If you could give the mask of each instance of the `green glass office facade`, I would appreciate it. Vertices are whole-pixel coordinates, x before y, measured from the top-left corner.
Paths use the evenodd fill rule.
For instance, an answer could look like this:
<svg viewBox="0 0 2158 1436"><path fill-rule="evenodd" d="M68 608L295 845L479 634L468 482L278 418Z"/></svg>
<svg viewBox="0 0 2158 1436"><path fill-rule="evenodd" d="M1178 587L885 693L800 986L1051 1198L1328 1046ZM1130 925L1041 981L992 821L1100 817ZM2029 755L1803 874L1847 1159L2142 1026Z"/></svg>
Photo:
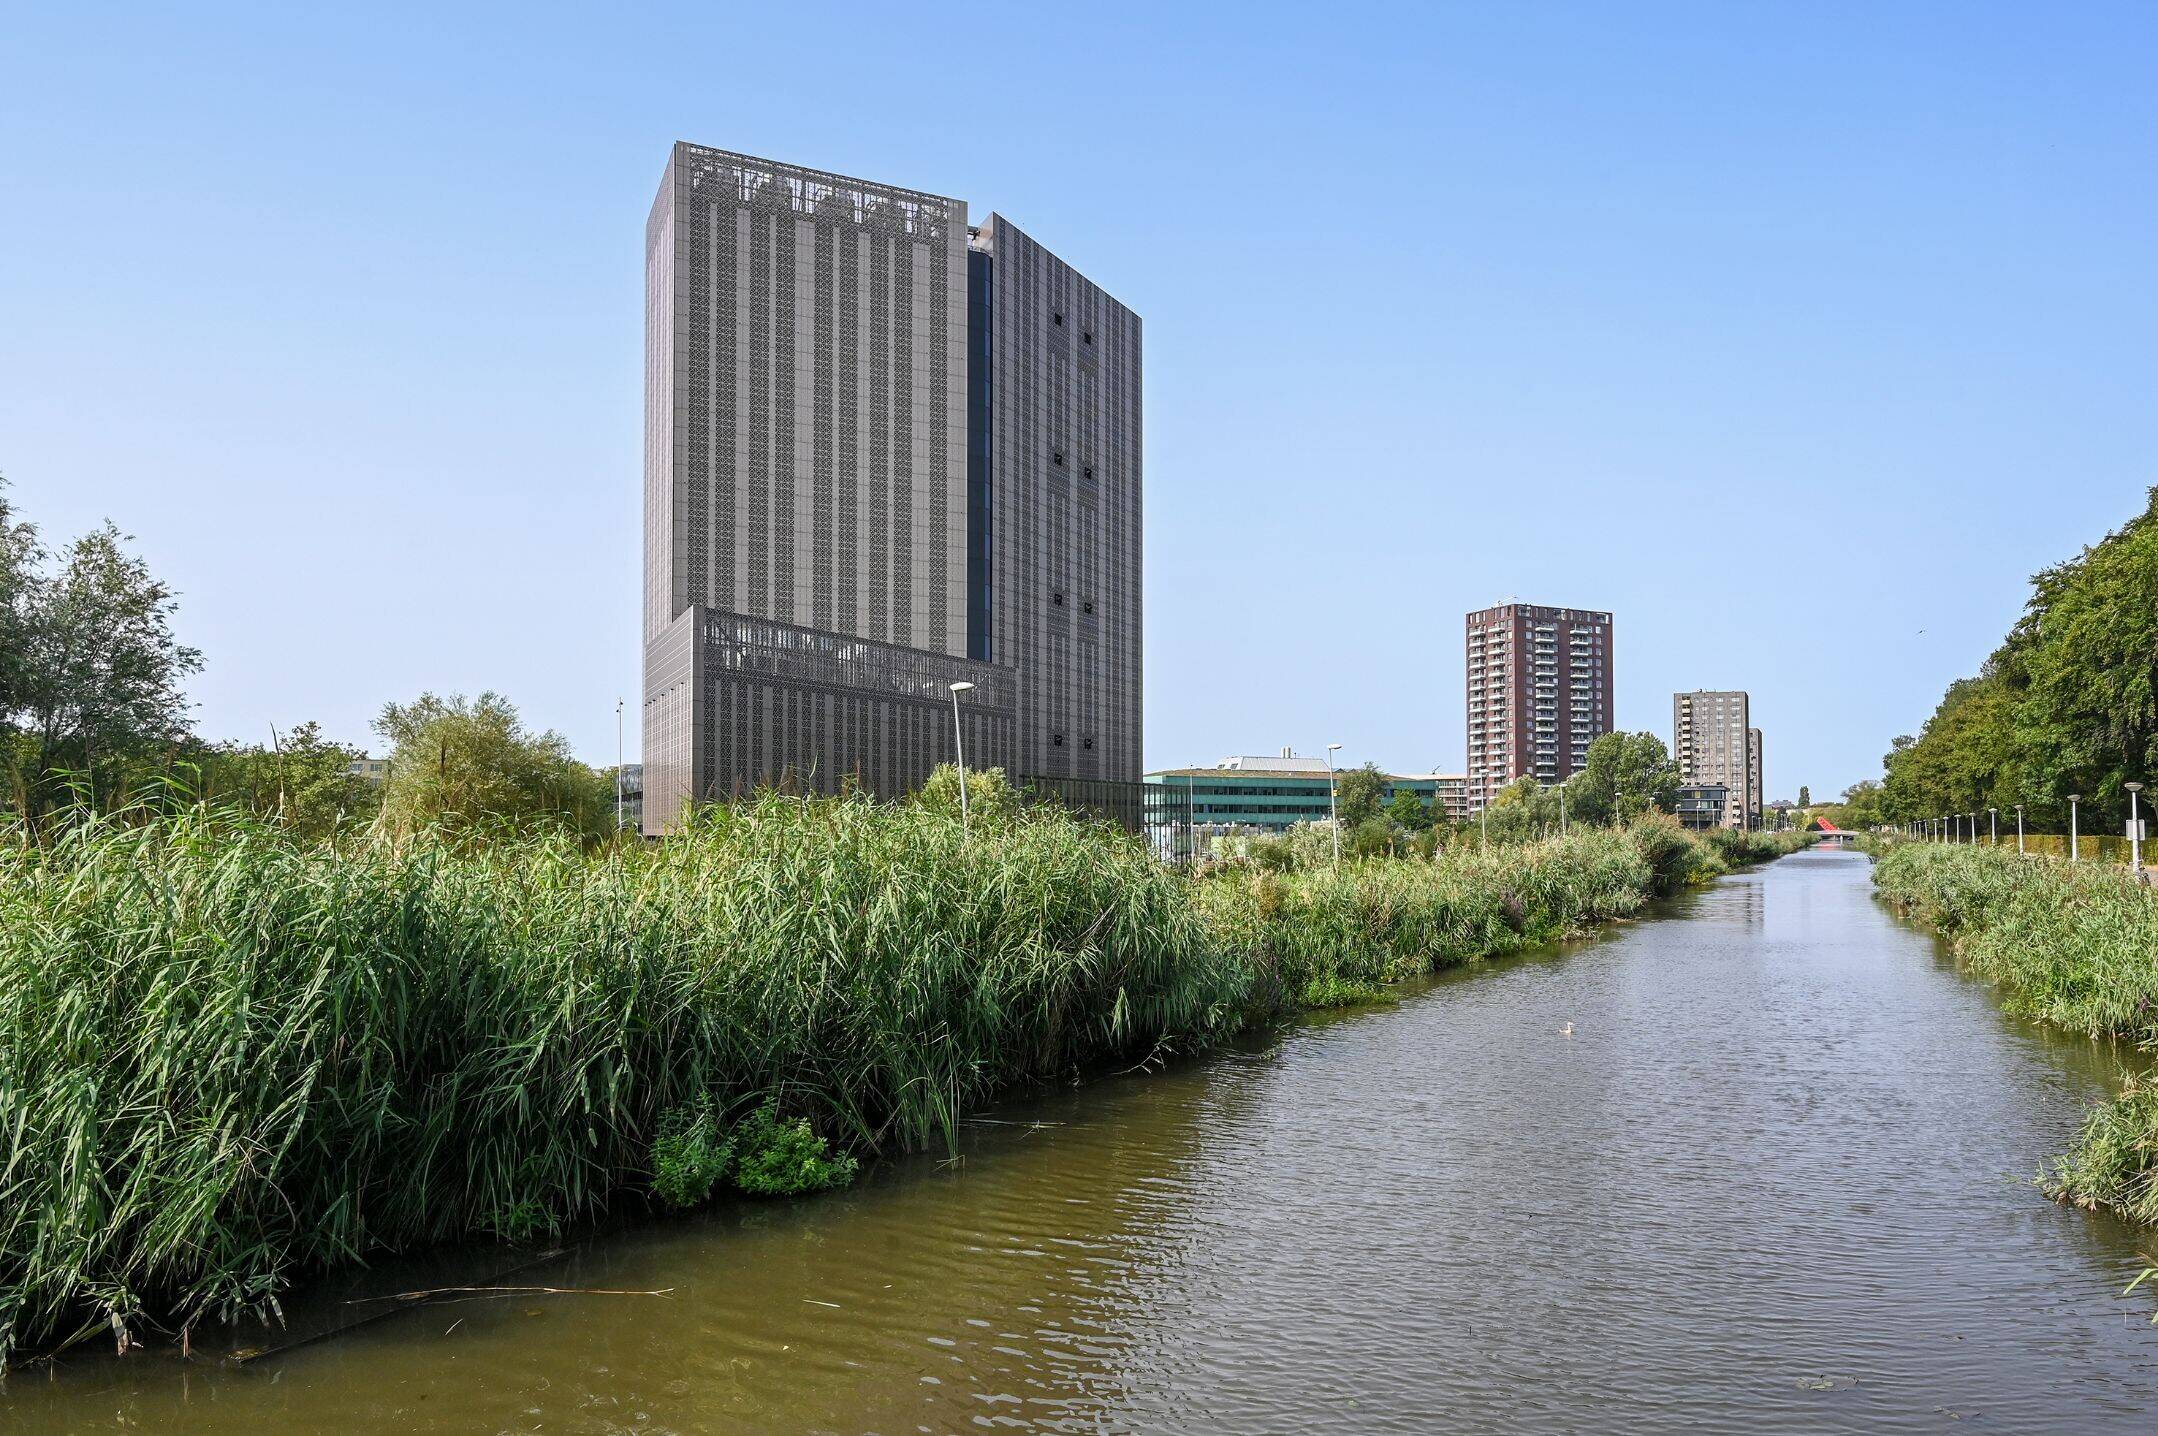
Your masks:
<svg viewBox="0 0 2158 1436"><path fill-rule="evenodd" d="M1329 775L1216 768L1161 771L1144 775L1144 824L1158 838L1177 831L1203 829L1277 833L1301 822L1322 822L1330 818ZM1386 791L1387 801L1402 791L1416 793L1428 808L1443 815L1440 778L1391 775ZM1458 778L1451 780L1457 805L1462 784Z"/></svg>

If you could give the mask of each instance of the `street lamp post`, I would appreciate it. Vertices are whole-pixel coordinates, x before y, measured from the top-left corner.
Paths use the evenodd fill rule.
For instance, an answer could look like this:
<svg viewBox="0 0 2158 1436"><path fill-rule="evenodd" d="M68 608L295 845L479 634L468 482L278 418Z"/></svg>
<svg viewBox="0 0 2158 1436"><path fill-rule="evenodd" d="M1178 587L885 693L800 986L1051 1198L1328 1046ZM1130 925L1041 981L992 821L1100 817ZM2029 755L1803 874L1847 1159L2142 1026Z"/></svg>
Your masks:
<svg viewBox="0 0 2158 1436"><path fill-rule="evenodd" d="M1993 847L1998 845L1997 807L1991 807L1987 810L1989 817L1989 842Z"/></svg>
<svg viewBox="0 0 2158 1436"><path fill-rule="evenodd" d="M1561 834L1562 838L1566 837L1568 825L1565 785L1562 781L1558 786L1561 811Z"/></svg>
<svg viewBox="0 0 2158 1436"><path fill-rule="evenodd" d="M2019 856L2025 854L2024 829L2024 805L2018 803L2015 807Z"/></svg>
<svg viewBox="0 0 2158 1436"><path fill-rule="evenodd" d="M1329 778L1329 805L1332 834L1334 866L1338 869L1340 853L1340 835L1334 761L1333 754L1343 746L1338 743L1329 743L1327 747L1327 759Z"/></svg>
<svg viewBox="0 0 2158 1436"><path fill-rule="evenodd" d="M2079 860L2078 824L2078 812L2079 794L2069 794L2069 800L2071 807L2071 862Z"/></svg>
<svg viewBox="0 0 2158 1436"><path fill-rule="evenodd" d="M970 838L969 815L969 805L960 718L959 694L974 689L975 683L959 680L949 685L952 702L955 750L959 784L963 842Z"/></svg>
<svg viewBox="0 0 2158 1436"><path fill-rule="evenodd" d="M2139 881L2142 875L2142 867L2140 859L2141 834L2139 812L2139 794L2143 786L2141 782L2129 782L2124 785L2130 794L2131 808L2129 831L2131 842L2131 869Z"/></svg>
<svg viewBox="0 0 2158 1436"><path fill-rule="evenodd" d="M617 760L615 782L617 833L623 828L624 810L623 735L624 701L618 698L617 707Z"/></svg>

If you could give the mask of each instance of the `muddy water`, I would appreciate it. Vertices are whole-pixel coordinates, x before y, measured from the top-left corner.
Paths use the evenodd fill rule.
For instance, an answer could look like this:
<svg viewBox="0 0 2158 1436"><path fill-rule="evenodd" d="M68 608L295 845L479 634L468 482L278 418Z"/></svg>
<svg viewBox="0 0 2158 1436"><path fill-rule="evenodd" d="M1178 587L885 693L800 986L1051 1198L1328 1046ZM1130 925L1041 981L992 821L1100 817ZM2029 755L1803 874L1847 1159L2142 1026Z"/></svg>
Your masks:
<svg viewBox="0 0 2158 1436"><path fill-rule="evenodd" d="M0 1428L15 1431L1209 1431L2140 1431L2158 1430L2158 1338L2145 1301L2118 1295L2139 1265L2132 1231L2043 1201L2029 1179L2118 1075L2119 1053L2012 1022L1928 940L1875 905L1861 857L1816 851L1726 881L1662 915L1580 946L1445 979L1393 1006L1319 1019L1246 1051L1010 1106L970 1129L962 1161L897 1163L845 1193L790 1205L733 1207L600 1240L509 1279L559 1287L672 1290L666 1297L567 1295L488 1299L410 1310L236 1369L154 1355L15 1372L0 1398ZM303 1333L371 1309L319 1288L294 1314Z"/></svg>

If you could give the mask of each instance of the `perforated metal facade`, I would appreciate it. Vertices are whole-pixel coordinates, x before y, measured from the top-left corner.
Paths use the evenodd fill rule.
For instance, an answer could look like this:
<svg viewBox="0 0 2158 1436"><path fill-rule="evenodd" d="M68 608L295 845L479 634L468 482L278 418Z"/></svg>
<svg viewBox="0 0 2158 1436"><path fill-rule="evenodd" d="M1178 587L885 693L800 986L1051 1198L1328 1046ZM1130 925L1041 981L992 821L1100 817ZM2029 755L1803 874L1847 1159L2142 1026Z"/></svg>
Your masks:
<svg viewBox="0 0 2158 1436"><path fill-rule="evenodd" d="M1004 217L992 214L973 238L975 325L986 332L986 355L977 343L975 382L988 378L975 415L988 466L987 629L973 651L1016 670L1019 686L1016 772L1040 788L1057 787L1069 800L1137 825L1143 737L1142 335L1139 317Z"/></svg>
<svg viewBox="0 0 2158 1436"><path fill-rule="evenodd" d="M721 799L773 782L826 792L850 781L889 797L912 789L951 748L950 682L976 683L961 703L970 763L1003 766L1019 780L1136 823L1139 740L1138 320L999 219L970 252L965 202L687 144L676 145L647 224L647 302L645 831L665 831L688 801ZM1020 436L1089 452L1085 495L1002 450ZM1017 327L1048 306L1089 320L1088 355ZM1073 610L1065 622L1027 608L1055 590ZM990 297L1007 274L1013 295L1009 317Z"/></svg>

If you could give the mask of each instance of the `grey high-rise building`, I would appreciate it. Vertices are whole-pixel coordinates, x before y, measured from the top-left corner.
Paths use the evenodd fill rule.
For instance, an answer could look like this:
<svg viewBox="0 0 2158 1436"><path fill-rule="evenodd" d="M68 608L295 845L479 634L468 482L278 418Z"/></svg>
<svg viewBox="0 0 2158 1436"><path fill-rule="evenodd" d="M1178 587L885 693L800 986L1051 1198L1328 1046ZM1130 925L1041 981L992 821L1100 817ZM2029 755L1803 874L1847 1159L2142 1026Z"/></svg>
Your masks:
<svg viewBox="0 0 2158 1436"><path fill-rule="evenodd" d="M1756 727L1748 729L1748 826L1756 830L1762 826L1764 805L1763 801L1765 788L1762 730Z"/></svg>
<svg viewBox="0 0 2158 1436"><path fill-rule="evenodd" d="M1673 757L1683 785L1715 785L1724 789L1724 808L1719 825L1734 828L1758 827L1761 807L1760 730L1750 726L1750 697L1746 692L1731 690L1699 690L1673 694Z"/></svg>
<svg viewBox="0 0 2158 1436"><path fill-rule="evenodd" d="M971 229L964 201L677 143L647 224L644 831L673 827L687 802L724 799L761 786L903 795L953 754L953 684L969 765L1003 767L1021 784L1137 825L1141 740L1141 344L1139 319L999 215Z"/></svg>

